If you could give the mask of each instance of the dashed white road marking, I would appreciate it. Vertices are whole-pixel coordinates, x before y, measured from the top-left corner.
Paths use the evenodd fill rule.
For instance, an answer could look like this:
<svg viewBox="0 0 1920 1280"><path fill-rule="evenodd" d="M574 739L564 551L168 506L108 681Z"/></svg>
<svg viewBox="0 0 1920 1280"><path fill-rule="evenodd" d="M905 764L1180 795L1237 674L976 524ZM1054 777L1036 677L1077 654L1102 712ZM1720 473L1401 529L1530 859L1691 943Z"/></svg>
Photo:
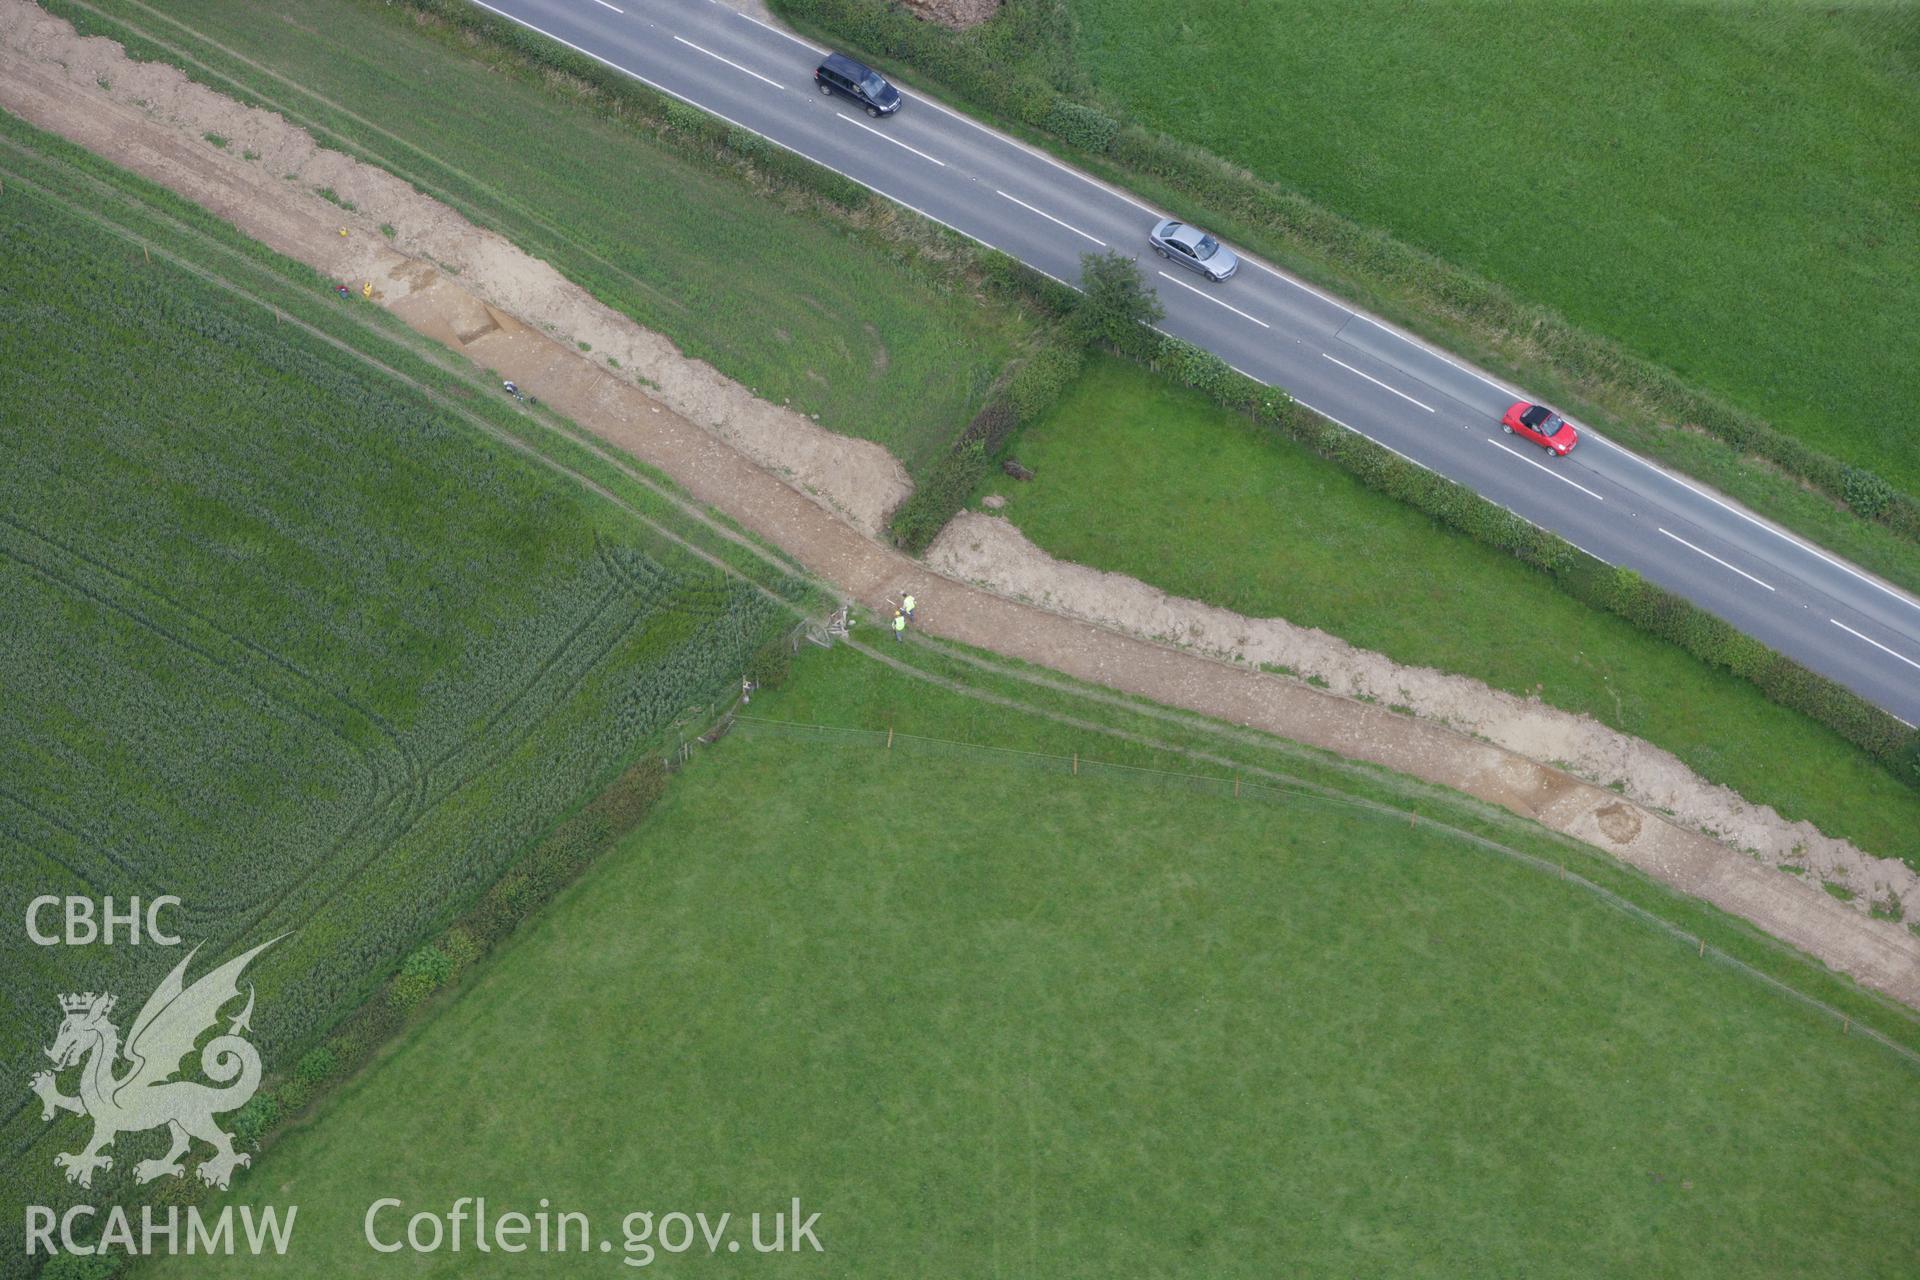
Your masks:
<svg viewBox="0 0 1920 1280"><path fill-rule="evenodd" d="M727 58L690 41L676 34L672 38L677 42L761 81L778 90L785 88L780 83Z"/></svg>
<svg viewBox="0 0 1920 1280"><path fill-rule="evenodd" d="M1265 329L1272 328L1269 324L1214 297L1205 291L1164 271L1157 271L1159 276L1256 324Z"/></svg>
<svg viewBox="0 0 1920 1280"><path fill-rule="evenodd" d="M617 13L624 15L625 11L606 0L595 0L595 2L605 8Z"/></svg>
<svg viewBox="0 0 1920 1280"><path fill-rule="evenodd" d="M1108 247L1106 242L1044 211L1001 190L996 189L996 194L1048 220L1104 248Z"/></svg>
<svg viewBox="0 0 1920 1280"><path fill-rule="evenodd" d="M931 98L913 93L906 96L987 134L997 142L1011 146L1105 193L1129 203L1158 220L1162 215L1129 194L1067 165L1049 154L952 109Z"/></svg>
<svg viewBox="0 0 1920 1280"><path fill-rule="evenodd" d="M995 142L1011 147L1083 182L1106 194L1122 200L1156 219L1162 215L1130 194L1069 166L1051 155L1022 141L1001 132L916 91L910 92L902 91L908 99L933 109L990 136ZM816 54L823 56L829 51L794 34L736 9L735 15L803 47Z"/></svg>
<svg viewBox="0 0 1920 1280"><path fill-rule="evenodd" d="M1444 353L1428 345L1361 313L1353 312L1354 316L1408 345L1432 355L1459 370L1517 400L1527 399L1524 395L1504 385L1453 359Z"/></svg>
<svg viewBox="0 0 1920 1280"><path fill-rule="evenodd" d="M1658 532L1704 557L1741 576L1771 592L1775 590L1773 586L1686 540L1663 528L1658 528Z"/></svg>
<svg viewBox="0 0 1920 1280"><path fill-rule="evenodd" d="M872 127L842 112L836 111L838 117L917 156L944 168L945 162L896 139L891 137L881 130Z"/></svg>
<svg viewBox="0 0 1920 1280"><path fill-rule="evenodd" d="M735 127L754 134L790 153L816 164L886 199L995 252L1006 252L999 247L953 225L867 181L807 155L786 143L699 103L674 90L620 64L557 36L483 0L471 0L475 5L546 37L584 56L657 91L705 112ZM1080 292L1077 287L1035 266L1033 269L1062 285Z"/></svg>
<svg viewBox="0 0 1920 1280"><path fill-rule="evenodd" d="M1547 466L1508 447L1497 439L1487 437L1486 442L1506 452L1518 459L1589 495L1599 501L1604 501L1604 497L1562 475L1552 467Z"/></svg>
<svg viewBox="0 0 1920 1280"><path fill-rule="evenodd" d="M1596 432L1590 433L1594 439L1607 445L1620 455L1643 465L1751 524L1813 555L1832 566L1910 607L1920 610L1920 601L1875 579L1813 546L1789 534L1698 487L1682 477L1638 454L1608 440Z"/></svg>
<svg viewBox="0 0 1920 1280"><path fill-rule="evenodd" d="M1381 387L1430 413L1436 412L1433 407L1425 404L1384 382L1324 352L1322 357Z"/></svg>
<svg viewBox="0 0 1920 1280"><path fill-rule="evenodd" d="M1376 444L1415 466L1445 478L1443 474L1343 421L1329 413L1296 396L1289 396L1294 402L1343 428ZM1507 506L1483 495L1483 500L1490 502L1536 528L1562 538L1577 549L1612 568L1613 562L1587 549ZM1228 365L1244 376L1266 385L1262 380L1236 366Z"/></svg>
<svg viewBox="0 0 1920 1280"><path fill-rule="evenodd" d="M1883 644L1863 634L1839 620L1830 618L1829 621L1834 625L1910 666L1920 669L1920 663L1903 655Z"/></svg>

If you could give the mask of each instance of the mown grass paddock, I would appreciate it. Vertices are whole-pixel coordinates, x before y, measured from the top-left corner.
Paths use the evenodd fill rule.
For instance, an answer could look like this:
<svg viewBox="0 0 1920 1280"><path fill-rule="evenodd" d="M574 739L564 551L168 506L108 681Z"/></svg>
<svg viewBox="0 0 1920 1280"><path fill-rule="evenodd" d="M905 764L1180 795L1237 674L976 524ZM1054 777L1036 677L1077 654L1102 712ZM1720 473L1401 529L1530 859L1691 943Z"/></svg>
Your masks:
<svg viewBox="0 0 1920 1280"><path fill-rule="evenodd" d="M0 829L6 1014L0 1061L23 1086L59 1024L59 991L113 990L128 1019L181 953L158 947L42 949L19 928L31 896L180 897L166 924L211 957L290 931L258 965L254 1029L274 1072L393 972L426 931L458 914L539 836L689 712L731 698L750 654L790 622L776 597L793 586L768 574L770 595L724 573L509 446L529 421L484 378L450 373L419 356L398 324L145 184L0 114L0 362L27 375L9 383L0 519ZM53 1153L85 1125L47 1125L25 1104L4 1111L8 1199L45 1203ZM129 1188L132 1159L123 1160L96 1196Z"/></svg>
<svg viewBox="0 0 1920 1280"><path fill-rule="evenodd" d="M797 662L792 686L754 701L759 715L889 707L901 733L848 744L740 727L695 761L646 824L479 973L459 998L265 1157L244 1198L301 1204L305 1273L372 1274L361 1218L379 1196L442 1212L460 1194L578 1209L615 1239L626 1211L766 1211L798 1195L820 1218L824 1255L754 1259L769 1274L1026 1276L1368 1274L1897 1276L1916 1249L1906 1136L1919 1121L1909 1064L1589 896L1407 821L1311 800L1234 800L1220 789L1126 779L1007 753L916 747L906 735L998 726L1026 751L1097 740L921 684L841 649ZM445 1253L407 1259L409 1275L579 1274L578 1256L491 1258ZM194 1259L157 1275L240 1274Z"/></svg>

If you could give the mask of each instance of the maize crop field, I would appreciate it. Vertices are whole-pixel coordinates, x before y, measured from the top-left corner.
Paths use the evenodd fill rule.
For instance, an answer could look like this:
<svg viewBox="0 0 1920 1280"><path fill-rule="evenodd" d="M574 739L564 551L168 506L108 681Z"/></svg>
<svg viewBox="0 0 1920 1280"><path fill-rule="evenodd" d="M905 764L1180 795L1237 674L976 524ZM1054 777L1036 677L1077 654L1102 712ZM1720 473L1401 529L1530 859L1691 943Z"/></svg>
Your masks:
<svg viewBox="0 0 1920 1280"><path fill-rule="evenodd" d="M59 1181L39 1106L24 1086L59 1024L58 991L111 988L128 1020L186 947L36 947L19 926L33 895L181 899L163 923L204 952L191 977L247 944L287 935L247 972L258 989L252 1027L268 1072L282 1068L393 971L424 935L460 914L540 836L630 762L733 696L749 658L792 620L778 597L802 590L792 579L748 582L675 544L705 529L662 530L499 442L524 415L480 382L432 370L387 317L154 190L0 114L0 366L8 370L0 448L0 905L16 927L0 931L0 1077L17 1083L0 1108L8 1195ZM92 1193L109 1196L130 1177L117 1166Z"/></svg>

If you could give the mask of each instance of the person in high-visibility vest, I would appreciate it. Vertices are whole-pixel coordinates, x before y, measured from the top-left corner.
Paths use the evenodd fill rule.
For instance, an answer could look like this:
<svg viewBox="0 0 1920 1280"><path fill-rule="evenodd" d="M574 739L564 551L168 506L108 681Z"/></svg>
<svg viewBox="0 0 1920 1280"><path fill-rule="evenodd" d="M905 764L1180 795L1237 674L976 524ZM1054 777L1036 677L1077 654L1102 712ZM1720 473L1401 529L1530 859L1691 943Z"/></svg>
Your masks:
<svg viewBox="0 0 1920 1280"><path fill-rule="evenodd" d="M913 619L916 601L914 595L908 594L904 596L902 604L902 611L909 622Z"/></svg>
<svg viewBox="0 0 1920 1280"><path fill-rule="evenodd" d="M892 624L896 640L900 642L907 625L907 620L905 614L896 609Z"/></svg>

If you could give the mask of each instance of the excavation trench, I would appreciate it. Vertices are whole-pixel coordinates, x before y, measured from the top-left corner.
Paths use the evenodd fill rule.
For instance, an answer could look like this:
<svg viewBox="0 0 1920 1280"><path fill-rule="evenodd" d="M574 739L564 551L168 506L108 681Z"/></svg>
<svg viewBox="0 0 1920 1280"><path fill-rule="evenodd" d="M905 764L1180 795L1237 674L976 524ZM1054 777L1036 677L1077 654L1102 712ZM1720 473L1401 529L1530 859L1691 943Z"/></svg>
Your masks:
<svg viewBox="0 0 1920 1280"><path fill-rule="evenodd" d="M1500 805L1581 840L1758 926L1868 985L1920 1009L1920 939L1701 831L1668 819L1643 795L1623 795L1539 761L1575 758L1592 723L1437 673L1383 667L1375 677L1392 682L1438 680L1432 696L1507 698L1535 756L1429 720L1263 673L1244 657L1303 640L1274 620L1249 620L1156 593L1134 581L1050 561L1003 523L970 518L951 529L929 564L913 561L873 537L908 485L900 465L876 446L839 437L779 406L769 405L597 301L547 266L387 173L321 147L285 118L225 99L166 66L131 62L114 42L79 38L69 25L24 0L0 0L0 106L193 200L253 238L354 288L349 306L361 305L359 287L415 329L519 386L602 439L668 474L693 496L782 547L811 571L872 610L908 590L922 602L916 625L934 634L1116 689L1388 767ZM1865 854L1687 775L1685 818L1753 846L1792 840L1862 892L1920 884L1903 864ZM1616 763L1629 775L1672 757L1615 734L1592 750L1650 754ZM1195 645L1196 619L1219 641ZM1382 658L1340 646L1353 664ZM232 140L222 149L203 141L209 132ZM320 198L322 187L354 209Z"/></svg>

